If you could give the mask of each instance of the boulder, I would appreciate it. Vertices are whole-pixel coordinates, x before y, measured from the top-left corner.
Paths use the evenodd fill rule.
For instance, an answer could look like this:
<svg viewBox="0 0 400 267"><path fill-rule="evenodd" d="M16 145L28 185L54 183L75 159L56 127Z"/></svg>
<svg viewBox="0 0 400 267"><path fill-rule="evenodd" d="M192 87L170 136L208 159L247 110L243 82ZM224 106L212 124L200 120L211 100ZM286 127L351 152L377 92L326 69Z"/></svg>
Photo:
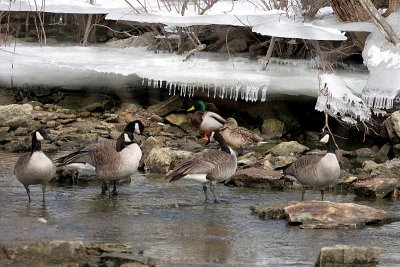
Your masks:
<svg viewBox="0 0 400 267"><path fill-rule="evenodd" d="M281 138L284 132L284 127L285 127L284 123L280 120L272 118L267 118L269 119L264 119L261 132L263 134L263 138L267 139L276 139Z"/></svg>
<svg viewBox="0 0 400 267"><path fill-rule="evenodd" d="M66 241L52 241L50 242L40 242L25 244L18 244L2 247L6 258L13 266L28 266L34 262L36 266L67 266L67 262L71 266L77 266L81 263L88 263L88 256L86 253L86 248L82 242L74 241L70 242Z"/></svg>
<svg viewBox="0 0 400 267"><path fill-rule="evenodd" d="M281 220L286 219L286 215L284 209L284 207L290 205L286 202L271 202L266 205L263 204L253 205L250 206L250 209L253 215L257 215L260 219L265 220ZM290 204L293 204L298 202L294 202Z"/></svg>
<svg viewBox="0 0 400 267"><path fill-rule="evenodd" d="M396 195L398 190L400 187L400 180L395 178L384 177L380 178L381 177L376 177L370 180L365 180L357 182L353 185L354 189L354 193L358 196L366 197L379 198L383 198L389 196Z"/></svg>
<svg viewBox="0 0 400 267"><path fill-rule="evenodd" d="M337 245L332 247L323 247L320 251L315 266L318 267L337 267L348 266L371 267L375 266L379 263L380 253L380 248L376 247L367 247L355 246L341 245Z"/></svg>
<svg viewBox="0 0 400 267"><path fill-rule="evenodd" d="M399 140L400 136L400 111L395 111L383 122L383 126L384 125L386 129L387 135L390 139L397 140Z"/></svg>
<svg viewBox="0 0 400 267"><path fill-rule="evenodd" d="M144 160L145 168L151 172L166 173L180 160L186 158L190 157L193 153L188 151L180 150L173 150L170 148L166 148L154 147L150 152L147 158Z"/></svg>
<svg viewBox="0 0 400 267"><path fill-rule="evenodd" d="M21 105L17 104L12 104L8 105L0 106L0 126L8 126L14 128L16 128L20 126L25 124L28 120L32 120L33 118L33 106L29 104L25 104Z"/></svg>
<svg viewBox="0 0 400 267"><path fill-rule="evenodd" d="M347 228L356 229L361 228L367 225L377 225L400 220L400 214L398 213L388 212L363 205L360 205L352 203L339 203L324 201L307 201L287 206L284 208L288 223L294 225L298 225L302 228L315 229L326 229Z"/></svg>
<svg viewBox="0 0 400 267"><path fill-rule="evenodd" d="M381 174L388 174L394 177L400 177L400 159L396 158L393 159L380 164L376 163L373 161L364 161L363 165L363 169L372 176L377 176Z"/></svg>
<svg viewBox="0 0 400 267"><path fill-rule="evenodd" d="M179 109L183 106L183 98L178 96L173 96L168 99L164 101L157 104L151 106L147 108L147 111L151 113L157 114L159 116L163 116Z"/></svg>
<svg viewBox="0 0 400 267"><path fill-rule="evenodd" d="M275 146L267 151L275 156L286 156L296 154L301 154L309 150L309 148L301 144L296 141L291 141L287 142L283 142Z"/></svg>
<svg viewBox="0 0 400 267"><path fill-rule="evenodd" d="M238 170L236 172L226 183L241 187L264 188L272 189L275 188L283 188L284 180L280 178L284 175L279 171L264 170L264 169L253 167L244 169Z"/></svg>

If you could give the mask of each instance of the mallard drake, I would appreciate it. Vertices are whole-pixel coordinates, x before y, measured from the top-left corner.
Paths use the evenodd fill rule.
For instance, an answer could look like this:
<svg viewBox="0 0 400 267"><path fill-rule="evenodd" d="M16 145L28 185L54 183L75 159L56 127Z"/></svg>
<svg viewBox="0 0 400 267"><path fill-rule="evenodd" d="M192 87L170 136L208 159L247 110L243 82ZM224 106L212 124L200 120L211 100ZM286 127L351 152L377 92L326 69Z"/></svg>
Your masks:
<svg viewBox="0 0 400 267"><path fill-rule="evenodd" d="M165 178L172 182L181 179L191 180L202 184L205 197L205 202L208 202L207 185L208 184L214 198L214 203L219 203L219 198L216 196L214 188L216 184L224 181L230 178L236 172L237 164L237 158L235 153L226 143L222 136L219 132L212 132L209 136L209 142L216 141L220 144L221 148L219 149L212 149L203 151L195 154L191 157L178 164Z"/></svg>
<svg viewBox="0 0 400 267"><path fill-rule="evenodd" d="M14 173L17 179L22 183L25 188L30 202L31 202L30 192L29 185L42 184L43 202L45 202L45 195L46 187L49 182L54 176L56 172L56 166L52 159L44 153L41 149L41 141L45 140L51 140L51 138L47 132L44 128L38 128L32 135L32 145L31 152L23 154L17 161L14 168Z"/></svg>
<svg viewBox="0 0 400 267"><path fill-rule="evenodd" d="M206 106L204 102L200 100L197 100L193 106L186 111L190 111L195 110L197 111L193 114L191 114L191 124L196 128L205 133L205 137L203 138L207 139L207 135L213 131L215 131L222 127L225 122L225 120L223 117L216 113L211 111L206 111Z"/></svg>
<svg viewBox="0 0 400 267"><path fill-rule="evenodd" d="M109 140L93 144L55 160L58 165L56 166L63 166L73 164L82 164L91 166L95 171L98 178L107 184L111 182L113 183L113 190L111 193L115 195L117 194L116 187L116 182L121 179L132 175L137 169L143 153L134 138L134 133L139 134L143 134L144 124L137 120L128 123L123 132L117 140ZM107 185L106 190L109 188Z"/></svg>
<svg viewBox="0 0 400 267"><path fill-rule="evenodd" d="M326 144L327 148L327 153L324 155L315 154L303 156L298 159L287 168L284 171L284 176L290 180L294 178L303 186L301 200L303 202L306 186L315 187L319 187L322 201L324 200L324 190L326 186L336 183L340 175L340 166L335 153L336 149L336 146L330 133L324 133L322 139L321 137L320 142Z"/></svg>
<svg viewBox="0 0 400 267"><path fill-rule="evenodd" d="M263 140L260 136L248 129L243 127L239 127L236 120L233 118L227 118L224 125L220 128L220 132L223 137L228 144L233 147L242 149L249 146L257 144Z"/></svg>

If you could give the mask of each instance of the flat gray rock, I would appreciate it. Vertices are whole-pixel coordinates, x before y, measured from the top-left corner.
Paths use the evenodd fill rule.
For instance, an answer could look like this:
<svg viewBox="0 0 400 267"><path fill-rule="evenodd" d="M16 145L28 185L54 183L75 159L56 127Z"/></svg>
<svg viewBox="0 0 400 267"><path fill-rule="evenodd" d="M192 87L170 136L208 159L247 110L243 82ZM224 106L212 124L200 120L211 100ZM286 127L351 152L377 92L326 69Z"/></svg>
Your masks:
<svg viewBox="0 0 400 267"><path fill-rule="evenodd" d="M301 228L316 229L345 228L351 228L355 229L364 227L367 225L378 225L400 220L400 214L376 209L368 206L351 203L339 203L324 201L307 201L287 206L284 209L288 223L294 225L300 225Z"/></svg>

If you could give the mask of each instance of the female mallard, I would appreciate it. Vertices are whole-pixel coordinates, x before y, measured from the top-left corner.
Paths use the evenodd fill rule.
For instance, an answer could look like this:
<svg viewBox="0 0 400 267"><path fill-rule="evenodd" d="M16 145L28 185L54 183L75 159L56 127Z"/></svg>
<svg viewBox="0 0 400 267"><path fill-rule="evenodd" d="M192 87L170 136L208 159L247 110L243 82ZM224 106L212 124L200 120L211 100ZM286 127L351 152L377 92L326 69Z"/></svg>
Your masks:
<svg viewBox="0 0 400 267"><path fill-rule="evenodd" d="M188 111L196 110L196 112L195 113L191 115L191 124L196 128L205 133L205 139L207 139L208 134L221 128L225 122L225 119L218 114L214 112L208 111L206 111L206 106L204 102L200 100L199 100L195 102L195 103Z"/></svg>
<svg viewBox="0 0 400 267"><path fill-rule="evenodd" d="M248 129L243 127L239 127L236 120L233 118L228 118L225 123L220 129L221 134L227 143L231 146L235 148L240 148L242 149L249 146L254 145L262 141L262 139L260 136Z"/></svg>

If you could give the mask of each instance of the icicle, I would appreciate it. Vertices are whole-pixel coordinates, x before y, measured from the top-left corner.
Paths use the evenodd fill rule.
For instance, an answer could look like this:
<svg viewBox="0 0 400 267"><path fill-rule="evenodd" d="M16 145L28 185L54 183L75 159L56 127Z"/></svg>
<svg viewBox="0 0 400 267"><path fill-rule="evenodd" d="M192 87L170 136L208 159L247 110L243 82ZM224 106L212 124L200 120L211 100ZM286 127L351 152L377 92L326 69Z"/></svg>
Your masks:
<svg viewBox="0 0 400 267"><path fill-rule="evenodd" d="M267 87L265 86L263 86L261 90L262 90L261 101L261 102L265 102L266 101L266 97Z"/></svg>

